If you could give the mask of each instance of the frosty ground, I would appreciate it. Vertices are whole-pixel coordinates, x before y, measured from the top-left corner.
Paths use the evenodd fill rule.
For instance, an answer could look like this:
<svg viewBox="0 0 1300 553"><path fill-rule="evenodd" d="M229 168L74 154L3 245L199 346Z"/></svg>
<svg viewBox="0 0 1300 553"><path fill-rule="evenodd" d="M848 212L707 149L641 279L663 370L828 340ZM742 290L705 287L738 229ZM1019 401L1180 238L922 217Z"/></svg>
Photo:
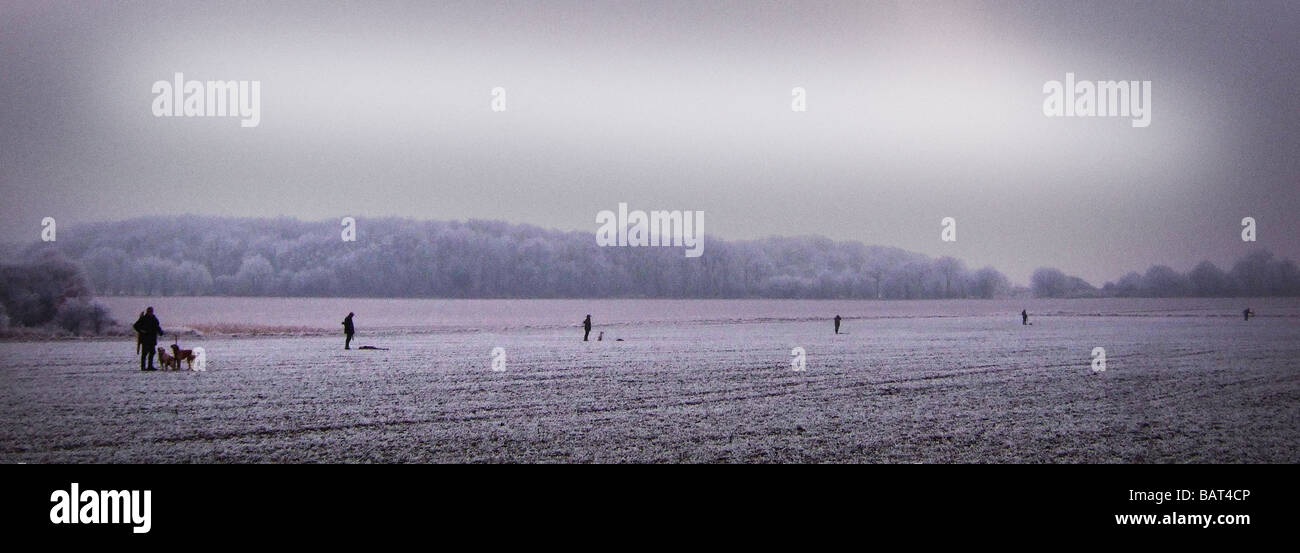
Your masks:
<svg viewBox="0 0 1300 553"><path fill-rule="evenodd" d="M224 337L189 342L207 350L207 373L142 373L135 369L131 341L0 342L0 462L123 462L146 463L241 462L1103 462L1300 462L1300 319L1265 316L1247 323L1228 317L1062 315L1039 317L1027 328L1015 317L976 316L848 319L845 335L833 335L828 320L656 323L605 327L606 341L583 343L573 327L361 336L356 343L390 347L388 351L343 351L341 337ZM796 345L807 350L807 371L792 371L790 352ZM1094 373L1090 364L1093 347L1106 348L1107 371ZM492 371L492 348L506 350L506 370Z"/></svg>

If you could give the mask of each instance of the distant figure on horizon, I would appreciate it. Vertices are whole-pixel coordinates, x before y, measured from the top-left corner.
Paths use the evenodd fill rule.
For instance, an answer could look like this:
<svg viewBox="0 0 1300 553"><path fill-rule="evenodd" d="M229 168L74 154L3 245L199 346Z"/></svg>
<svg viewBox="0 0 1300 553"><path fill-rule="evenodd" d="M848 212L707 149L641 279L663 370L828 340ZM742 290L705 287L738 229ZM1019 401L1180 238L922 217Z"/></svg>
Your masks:
<svg viewBox="0 0 1300 553"><path fill-rule="evenodd" d="M154 309L150 305L133 325L133 329L138 333L138 340L141 371L157 371L153 363L156 353L157 337L166 333L160 328L160 322L154 314Z"/></svg>
<svg viewBox="0 0 1300 553"><path fill-rule="evenodd" d="M355 328L353 322L354 313L350 312L342 322L343 328L345 335L345 350L350 350L350 343L355 333Z"/></svg>
<svg viewBox="0 0 1300 553"><path fill-rule="evenodd" d="M1028 325L1028 317L1027 310L1022 310L1021 317L1022 315L1022 325Z"/></svg>
<svg viewBox="0 0 1300 553"><path fill-rule="evenodd" d="M834 319L834 326L835 334L839 334L840 327L841 323L841 316L837 314Z"/></svg>
<svg viewBox="0 0 1300 553"><path fill-rule="evenodd" d="M591 315L587 314L583 322L584 332L584 341L588 341L589 335L591 331L592 327Z"/></svg>
<svg viewBox="0 0 1300 553"><path fill-rule="evenodd" d="M1250 318L1255 315L1253 311L1248 307L1243 312L1243 314L1244 320L1249 321Z"/></svg>

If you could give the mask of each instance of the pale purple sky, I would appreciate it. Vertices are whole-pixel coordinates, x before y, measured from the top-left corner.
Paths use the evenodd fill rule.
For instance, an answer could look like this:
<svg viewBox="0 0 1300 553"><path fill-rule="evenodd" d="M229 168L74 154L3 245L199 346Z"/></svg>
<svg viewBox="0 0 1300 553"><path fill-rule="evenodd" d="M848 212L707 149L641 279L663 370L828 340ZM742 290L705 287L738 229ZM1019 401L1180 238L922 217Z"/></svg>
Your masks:
<svg viewBox="0 0 1300 553"><path fill-rule="evenodd" d="M318 219L391 215L424 219L484 218L595 232L595 213L627 201L633 209L705 210L708 238L815 234L962 258L974 267L991 263L1022 284L1037 266L1055 266L1098 284L1158 262L1184 271L1203 258L1225 265L1253 246L1240 242L1241 217L1257 218L1259 243L1280 255L1300 258L1300 134L1300 4L1293 2L609 2L445 3L78 3L4 2L0 14L0 239L34 241L42 217L55 216L61 224L173 213ZM234 118L154 118L150 86L178 72L197 80L261 80L261 126L244 130ZM1066 71L1088 80L1153 81L1152 126L1139 130L1122 118L1047 118L1042 114L1043 82L1063 79ZM790 90L798 85L808 90L808 112L790 111ZM958 219L958 242L939 242L941 218ZM490 90L506 87L507 112L490 111Z"/></svg>

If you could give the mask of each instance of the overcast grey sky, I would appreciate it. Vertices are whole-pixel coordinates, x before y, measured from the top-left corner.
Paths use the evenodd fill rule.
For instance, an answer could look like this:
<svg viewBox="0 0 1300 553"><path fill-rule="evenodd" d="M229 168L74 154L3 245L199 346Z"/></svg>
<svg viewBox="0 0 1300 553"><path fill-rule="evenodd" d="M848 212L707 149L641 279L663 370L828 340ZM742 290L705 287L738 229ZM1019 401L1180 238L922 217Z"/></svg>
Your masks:
<svg viewBox="0 0 1300 553"><path fill-rule="evenodd" d="M158 3L154 4L6 2L0 8L0 230L6 240L35 240L45 215L62 224L174 213L319 219L392 215L425 219L484 218L595 232L595 213L627 201L633 209L705 210L707 237L739 238L815 234L962 258L974 266L993 264L1021 284L1037 266L1055 266L1098 284L1157 262L1185 271L1202 258L1225 264L1248 249L1239 237L1242 216L1257 218L1259 243L1280 255L1300 258L1300 160L1300 3L960 2L470 2L448 3ZM1152 80L1152 125L1137 129L1121 118L1049 118L1043 115L1043 84L1069 72L1087 80ZM261 125L248 130L229 118L155 118L150 85L177 72L192 80L261 80ZM958 242L940 242L940 219L957 218ZM791 88L807 89L807 112L791 112ZM490 90L506 88L507 112L492 112Z"/></svg>

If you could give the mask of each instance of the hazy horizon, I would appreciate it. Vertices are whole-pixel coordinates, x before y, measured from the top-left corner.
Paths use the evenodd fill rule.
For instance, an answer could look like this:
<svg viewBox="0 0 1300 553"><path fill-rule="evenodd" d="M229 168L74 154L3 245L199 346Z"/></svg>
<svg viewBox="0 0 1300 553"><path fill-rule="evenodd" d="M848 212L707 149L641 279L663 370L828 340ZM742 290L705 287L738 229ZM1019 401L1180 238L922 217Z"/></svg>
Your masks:
<svg viewBox="0 0 1300 553"><path fill-rule="evenodd" d="M594 214L626 202L634 209L703 210L707 241L814 235L961 259L972 267L993 266L1022 286L1036 267L1054 267L1098 285L1158 263L1184 272L1203 259L1224 267L1253 248L1300 259L1298 102L1300 5L1290 2L1216 4L1085 2L1070 4L906 2L738 3L647 2L592 5L577 2L324 5L56 4L18 2L0 8L7 29L0 37L0 188L0 237L20 244L38 239L42 217L54 216L61 226L183 213L236 217L291 217L307 221L390 216L423 220L497 220L567 231L595 232ZM151 115L151 84L180 72L188 79L261 81L261 125L249 129L228 118L158 118ZM1151 126L1135 129L1123 118L1050 118L1042 115L1043 84L1071 73L1082 79L1153 81ZM1242 217L1258 220L1258 243L1240 241ZM943 217L956 217L958 241L939 241ZM807 89L807 112L791 112L791 88ZM492 88L507 89L508 110L491 111Z"/></svg>
<svg viewBox="0 0 1300 553"><path fill-rule="evenodd" d="M57 241L1 242L0 249L7 261L0 268L12 271L20 289L24 271L60 271L67 261L43 255L52 249L74 263L99 295L446 298L665 298L932 299L1016 297L1021 289L1046 297L1280 297L1300 295L1300 271L1294 261L1258 246L1228 264L1183 269L1159 266L1138 267L1105 282L1081 282L1051 266L1026 282L1010 281L997 266L974 266L959 258L933 256L892 247L809 235L730 241L715 237L699 244L711 254L699 260L674 247L602 247L587 232L558 230L497 220L444 221L392 217L307 221L292 217L269 218L171 215L62 226ZM381 266L383 279L372 278Z"/></svg>

